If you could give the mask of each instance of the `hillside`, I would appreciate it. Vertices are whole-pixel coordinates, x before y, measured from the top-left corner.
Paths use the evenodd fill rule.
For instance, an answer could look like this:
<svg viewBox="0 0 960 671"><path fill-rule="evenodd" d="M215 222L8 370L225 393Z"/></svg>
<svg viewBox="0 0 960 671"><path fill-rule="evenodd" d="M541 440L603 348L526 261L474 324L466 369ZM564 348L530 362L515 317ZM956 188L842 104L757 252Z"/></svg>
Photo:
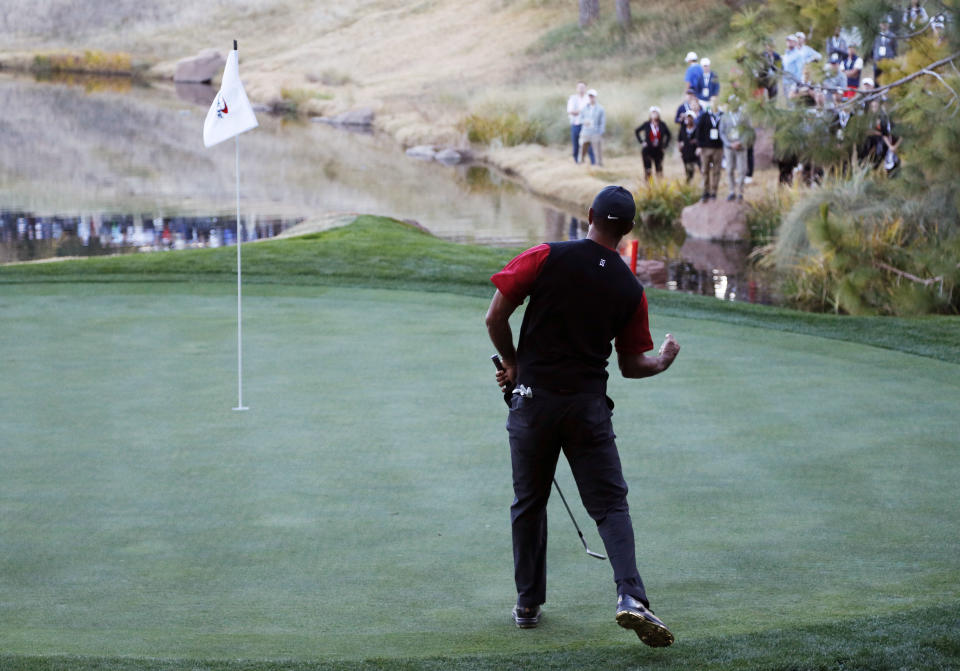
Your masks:
<svg viewBox="0 0 960 671"><path fill-rule="evenodd" d="M641 169L632 130L654 103L669 111L678 102L684 52L717 46L717 70L724 72L722 41L732 11L725 5L696 1L634 3L634 30L626 37L614 20L612 2L601 4L601 19L586 35L577 28L576 5L558 0L481 0L464 4L455 0L427 0L411 3L398 0L351 0L334 4L289 0L220 0L201 4L175 0L158 0L78 3L74 0L10 0L0 12L0 28L8 35L5 54L61 49L95 49L130 52L135 62L149 62L153 75L171 76L175 61L209 46L227 50L232 39L239 39L244 83L252 100L264 102L295 98L308 113L327 114L369 105L377 112L377 126L406 146L425 142L463 144L466 140L458 124L467 113L496 114L513 109L541 124L555 152L536 160L555 161L566 140L565 100L578 78L597 88L608 115L608 156L631 155L627 164L612 163L606 172L587 178L583 170L548 177L530 186L577 202L602 182L634 180ZM528 159L501 156L497 159L524 178Z"/></svg>

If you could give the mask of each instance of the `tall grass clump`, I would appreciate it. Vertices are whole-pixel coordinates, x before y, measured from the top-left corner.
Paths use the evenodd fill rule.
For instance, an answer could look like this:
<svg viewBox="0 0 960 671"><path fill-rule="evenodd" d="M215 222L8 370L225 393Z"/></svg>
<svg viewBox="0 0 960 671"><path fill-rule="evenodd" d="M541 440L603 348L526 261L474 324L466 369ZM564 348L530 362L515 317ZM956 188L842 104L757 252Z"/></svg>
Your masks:
<svg viewBox="0 0 960 671"><path fill-rule="evenodd" d="M125 75L129 76L134 74L134 68L130 54L121 52L107 52L99 50L87 50L82 53L70 52L54 52L35 55L31 69L35 74L85 73L96 74Z"/></svg>
<svg viewBox="0 0 960 671"><path fill-rule="evenodd" d="M637 218L645 225L650 227L663 226L671 226L679 221L683 208L693 204L697 201L699 194L696 187L679 180L655 180L650 182L641 181L634 195L637 209Z"/></svg>
<svg viewBox="0 0 960 671"><path fill-rule="evenodd" d="M502 112L486 112L482 111L470 114L461 121L459 129L466 133L468 140L473 143L484 144L499 144L503 146L513 146L523 144L546 144L546 139L544 127L539 121L526 118L514 110Z"/></svg>

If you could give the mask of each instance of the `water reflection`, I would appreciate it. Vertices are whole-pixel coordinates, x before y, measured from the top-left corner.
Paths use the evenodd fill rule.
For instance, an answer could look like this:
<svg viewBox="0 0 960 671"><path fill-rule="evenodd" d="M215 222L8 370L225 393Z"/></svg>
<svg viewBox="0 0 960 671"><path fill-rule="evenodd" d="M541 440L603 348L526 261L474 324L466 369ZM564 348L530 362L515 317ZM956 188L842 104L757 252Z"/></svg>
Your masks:
<svg viewBox="0 0 960 671"><path fill-rule="evenodd" d="M230 244L235 210L234 144L228 142L206 150L200 141L203 118L214 93L212 87L164 84L121 91L69 79L44 84L0 73L0 118L4 135L0 157L0 262L53 256ZM516 247L585 236L587 211L567 211L531 194L508 178L479 164L450 166L408 158L390 137L348 133L325 124L292 121L260 113L260 128L241 137L241 208L251 237L260 237L265 222L279 222L282 227L306 217L335 212L361 212L414 220L441 238L470 243ZM636 231L641 259L662 262L667 272L653 272L645 283L740 300L753 271L747 266L699 257L676 227Z"/></svg>
<svg viewBox="0 0 960 671"><path fill-rule="evenodd" d="M228 246L236 243L236 219L228 217L167 217L147 215L95 214L68 217L58 216L44 217L25 212L0 212L0 263L69 256L93 256L122 253ZM241 223L240 233L244 242L273 237L300 222L301 218L289 219L274 217L251 217Z"/></svg>

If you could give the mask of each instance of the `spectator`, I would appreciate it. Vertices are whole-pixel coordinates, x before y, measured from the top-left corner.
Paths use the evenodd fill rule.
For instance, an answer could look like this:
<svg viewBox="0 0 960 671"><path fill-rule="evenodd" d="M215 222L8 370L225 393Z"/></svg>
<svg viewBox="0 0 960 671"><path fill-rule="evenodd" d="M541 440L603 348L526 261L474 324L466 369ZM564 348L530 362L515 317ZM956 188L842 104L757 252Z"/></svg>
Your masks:
<svg viewBox="0 0 960 671"><path fill-rule="evenodd" d="M635 135L642 148L642 156L645 177L649 182L652 178L651 167L655 167L657 177L661 178L663 172L662 168L664 154L670 142L671 134L668 127L661 121L659 108L653 105L649 112L649 119L635 129Z"/></svg>
<svg viewBox="0 0 960 671"><path fill-rule="evenodd" d="M697 91L702 87L703 69L699 63L697 62L698 58L696 53L691 51L687 54L686 59L688 66L685 75L685 88Z"/></svg>
<svg viewBox="0 0 960 671"><path fill-rule="evenodd" d="M797 44L797 48L800 53L804 68L809 63L815 61L819 61L822 59L822 55L811 47L806 44L806 35L801 31L796 32Z"/></svg>
<svg viewBox="0 0 960 671"><path fill-rule="evenodd" d="M701 101L709 101L713 98L719 95L720 86L718 77L711 69L711 62L709 58L703 57L700 62L703 73L697 96Z"/></svg>
<svg viewBox="0 0 960 671"><path fill-rule="evenodd" d="M695 89L689 88L686 93L686 98L678 107L675 117L675 122L680 128L684 125L686 113L692 110L697 99L696 98Z"/></svg>
<svg viewBox="0 0 960 671"><path fill-rule="evenodd" d="M602 153L603 135L605 131L605 110L597 101L598 94L596 90L590 89L587 93L589 101L586 107L581 111L582 129L580 139L581 149L580 162L583 163L588 154L592 165L596 164L602 166ZM594 158L594 149L596 154Z"/></svg>
<svg viewBox="0 0 960 671"><path fill-rule="evenodd" d="M860 82L863 65L863 60L856 53L856 44L850 43L847 48L847 56L842 63L842 68L846 78L846 86L848 90L844 97L851 98L855 95L855 91L860 87Z"/></svg>
<svg viewBox="0 0 960 671"><path fill-rule="evenodd" d="M836 54L837 58L841 60L845 58L847 54L847 43L841 32L841 28L838 24L832 36L827 39L825 51L827 58L831 58Z"/></svg>
<svg viewBox="0 0 960 671"><path fill-rule="evenodd" d="M848 80L845 73L840 70L840 57L836 54L831 54L829 62L825 66L825 77L822 83L825 93L826 100L832 100L834 91L839 91L843 93L847 87Z"/></svg>
<svg viewBox="0 0 960 671"><path fill-rule="evenodd" d="M893 132L893 125L889 117L881 106L879 101L875 99L869 103L869 112L872 117L867 137L865 154L875 168L883 167L888 175L894 174L900 164L900 160L896 153L899 148L901 140Z"/></svg>
<svg viewBox="0 0 960 671"><path fill-rule="evenodd" d="M742 200L747 159L747 152L746 147L753 134L753 130L744 112L743 107L736 96L731 96L728 100L728 109L719 119L719 133L723 147L723 155L728 172L730 192L726 200L731 201L737 199Z"/></svg>
<svg viewBox="0 0 960 671"><path fill-rule="evenodd" d="M902 23L907 27L910 32L915 32L923 27L929 22L929 18L925 9L920 4L920 0L910 0L909 6L903 10Z"/></svg>
<svg viewBox="0 0 960 671"><path fill-rule="evenodd" d="M686 112L684 116L684 122L680 127L678 134L678 145L686 176L687 183L691 182L696 171L700 171L701 165L700 158L698 154L697 131L697 114L692 110Z"/></svg>
<svg viewBox="0 0 960 671"><path fill-rule="evenodd" d="M795 89L803 83L803 63L801 54L797 46L797 37L793 34L785 36L787 48L782 57L782 61L784 76L784 91L789 98Z"/></svg>
<svg viewBox="0 0 960 671"><path fill-rule="evenodd" d="M775 100L778 91L777 80L777 72L782 69L783 65L781 56L774 49L774 45L772 40L766 40L763 57L766 69L758 78L758 84L761 88L766 90L768 100Z"/></svg>
<svg viewBox="0 0 960 671"><path fill-rule="evenodd" d="M880 32L875 39L872 53L872 57L874 64L874 79L878 84L883 71L881 66L883 61L896 58L897 54L897 47L896 38L889 29L890 25L891 17L887 16L880 22Z"/></svg>
<svg viewBox="0 0 960 671"><path fill-rule="evenodd" d="M717 108L717 101L714 97L710 102L710 108L700 115L697 124L697 143L699 148L703 175L703 190L702 201L706 202L710 198L716 198L716 192L720 176L723 150L723 143L719 133L720 120L721 116Z"/></svg>
<svg viewBox="0 0 960 671"><path fill-rule="evenodd" d="M931 27L936 37L937 46L941 44L943 39L943 33L946 21L947 21L947 13L941 12L934 15L930 22Z"/></svg>
<svg viewBox="0 0 960 671"><path fill-rule="evenodd" d="M582 129L581 112L584 107L588 104L589 100L586 94L586 84L583 82L578 82L576 86L576 92L569 97L567 104L567 112L570 125L573 156L575 163L579 161L579 140Z"/></svg>

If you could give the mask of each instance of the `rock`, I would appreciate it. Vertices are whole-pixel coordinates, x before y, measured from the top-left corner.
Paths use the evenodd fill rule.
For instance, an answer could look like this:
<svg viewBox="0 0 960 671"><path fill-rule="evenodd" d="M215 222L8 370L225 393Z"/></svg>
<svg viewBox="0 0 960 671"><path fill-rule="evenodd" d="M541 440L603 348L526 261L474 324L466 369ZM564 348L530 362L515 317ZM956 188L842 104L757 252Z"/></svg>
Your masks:
<svg viewBox="0 0 960 671"><path fill-rule="evenodd" d="M464 160L460 152L449 147L437 152L434 156L434 159L442 163L453 164L459 163Z"/></svg>
<svg viewBox="0 0 960 671"><path fill-rule="evenodd" d="M701 202L684 208L681 215L681 223L689 237L707 240L734 241L746 239L749 235L746 220L747 206L741 201L710 200L705 203Z"/></svg>
<svg viewBox="0 0 960 671"><path fill-rule="evenodd" d="M716 242L688 237L680 249L680 257L690 262L695 269L710 272L715 270L725 275L737 275L746 269L749 250L749 244L741 242Z"/></svg>
<svg viewBox="0 0 960 671"><path fill-rule="evenodd" d="M662 261L651 259L638 259L636 269L636 274L641 281L651 284L662 286L666 284L668 280L667 265Z"/></svg>
<svg viewBox="0 0 960 671"><path fill-rule="evenodd" d="M436 149L431 145L419 145L417 146L411 147L406 150L406 155L426 160L432 160L436 154Z"/></svg>
<svg viewBox="0 0 960 671"><path fill-rule="evenodd" d="M175 84L175 92L179 99L189 103L204 107L209 107L212 103L217 94L217 90L208 84L177 81Z"/></svg>
<svg viewBox="0 0 960 671"><path fill-rule="evenodd" d="M372 127L374 117L374 113L372 109L366 107L348 111L332 117L324 116L311 117L311 121L319 123L324 123L337 126L345 126L353 128L362 128L367 129Z"/></svg>
<svg viewBox="0 0 960 671"><path fill-rule="evenodd" d="M224 66L226 60L217 49L204 49L195 56L182 59L177 62L173 79L176 82L210 83L215 76L220 73Z"/></svg>
<svg viewBox="0 0 960 671"><path fill-rule="evenodd" d="M342 125L355 126L363 126L367 127L372 126L374 118L374 113L372 109L368 107L363 107L343 113L334 117L335 123Z"/></svg>

